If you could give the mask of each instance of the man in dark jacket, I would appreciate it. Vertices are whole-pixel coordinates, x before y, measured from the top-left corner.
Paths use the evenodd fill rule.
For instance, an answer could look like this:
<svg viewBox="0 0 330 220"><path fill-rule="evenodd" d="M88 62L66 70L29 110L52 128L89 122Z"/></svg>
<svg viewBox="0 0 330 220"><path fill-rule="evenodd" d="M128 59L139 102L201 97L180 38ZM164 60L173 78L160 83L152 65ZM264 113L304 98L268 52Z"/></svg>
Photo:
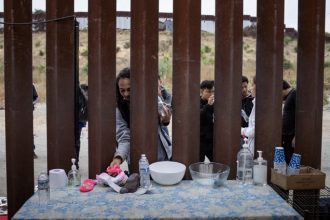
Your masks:
<svg viewBox="0 0 330 220"><path fill-rule="evenodd" d="M246 76L242 76L242 89L241 94L242 92L241 109L241 127L248 127L249 116L250 116L253 106L253 99L254 99L248 89L248 84L249 82L247 77Z"/></svg>
<svg viewBox="0 0 330 220"><path fill-rule="evenodd" d="M200 161L204 161L205 156L207 156L210 161L213 161L213 136L214 112L213 108L214 100L214 81L209 80L205 80L201 83L200 88L200 143Z"/></svg>
<svg viewBox="0 0 330 220"><path fill-rule="evenodd" d="M77 168L78 170L79 168L79 158L80 152L81 140L80 142L81 136L82 128L86 127L86 124L88 120L88 85L84 84L82 84L78 87L77 92L77 103L78 113L78 123L75 128L75 160L76 158L75 164Z"/></svg>
<svg viewBox="0 0 330 220"><path fill-rule="evenodd" d="M38 94L36 90L34 85L32 83L32 98L33 106L33 110L35 109L35 105L38 101L39 99ZM39 158L38 157L35 152L35 146L33 143L34 153L33 152L34 159L35 159Z"/></svg>
<svg viewBox="0 0 330 220"><path fill-rule="evenodd" d="M283 80L282 96L284 101L285 101L283 109L282 128L282 143L285 153L285 155L286 163L289 164L292 155L294 151L295 143L295 120L296 98L296 90L290 86L290 85L287 81Z"/></svg>

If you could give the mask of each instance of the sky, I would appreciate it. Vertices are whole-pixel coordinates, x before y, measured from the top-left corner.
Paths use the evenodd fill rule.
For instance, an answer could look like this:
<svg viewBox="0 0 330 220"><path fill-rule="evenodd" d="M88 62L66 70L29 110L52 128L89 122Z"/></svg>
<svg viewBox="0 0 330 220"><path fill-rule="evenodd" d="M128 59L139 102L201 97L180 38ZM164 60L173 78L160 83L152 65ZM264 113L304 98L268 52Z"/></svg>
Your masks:
<svg viewBox="0 0 330 220"><path fill-rule="evenodd" d="M292 27L297 29L297 16L298 0L285 0L285 21L286 27ZM202 9L201 14L215 15L215 0L202 0ZM247 15L256 16L256 0L243 0L244 10L244 14ZM159 0L159 8L160 12L172 12L173 0ZM130 0L117 0L117 11L130 11ZM75 0L75 11L87 11L88 5L88 0ZM326 24L325 28L326 32L330 32L330 0L326 0ZM33 0L33 11L36 9L41 9L45 10L45 6L46 0ZM0 11L3 11L3 1L5 0L0 0Z"/></svg>

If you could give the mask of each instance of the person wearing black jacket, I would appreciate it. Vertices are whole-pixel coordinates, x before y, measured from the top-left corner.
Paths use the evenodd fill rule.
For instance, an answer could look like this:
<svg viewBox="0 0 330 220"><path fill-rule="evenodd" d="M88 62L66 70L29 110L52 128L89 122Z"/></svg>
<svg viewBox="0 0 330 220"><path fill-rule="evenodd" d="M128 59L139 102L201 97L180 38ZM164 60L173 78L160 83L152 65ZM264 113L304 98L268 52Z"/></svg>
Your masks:
<svg viewBox="0 0 330 220"><path fill-rule="evenodd" d="M38 94L34 85L33 83L32 86L32 98L33 110L33 112L35 108L35 104L38 102L39 98ZM34 159L37 159L38 157L36 153L35 152L35 146L33 142L33 147L34 151L33 153Z"/></svg>
<svg viewBox="0 0 330 220"><path fill-rule="evenodd" d="M200 85L200 161L204 161L205 156L207 156L210 161L213 161L213 136L214 112L213 108L214 100L214 81L212 80L204 80Z"/></svg>
<svg viewBox="0 0 330 220"><path fill-rule="evenodd" d="M80 84L77 90L77 99L78 117L78 123L75 128L75 147L74 145L75 153L75 159L76 159L75 164L76 166L78 170L79 168L79 158L80 152L81 140L80 142L81 136L82 128L86 127L86 126L88 119L88 85L84 84Z"/></svg>
<svg viewBox="0 0 330 220"><path fill-rule="evenodd" d="M252 102L254 98L248 89L248 84L249 82L247 77L246 76L242 76L242 89L241 94L242 92L241 109L241 127L248 127L249 116L250 116L253 106L253 102Z"/></svg>
<svg viewBox="0 0 330 220"><path fill-rule="evenodd" d="M287 81L283 80L282 96L284 101L282 124L282 143L285 153L285 155L286 163L289 164L292 155L294 151L295 143L295 120L296 98L296 90L290 86L290 85Z"/></svg>

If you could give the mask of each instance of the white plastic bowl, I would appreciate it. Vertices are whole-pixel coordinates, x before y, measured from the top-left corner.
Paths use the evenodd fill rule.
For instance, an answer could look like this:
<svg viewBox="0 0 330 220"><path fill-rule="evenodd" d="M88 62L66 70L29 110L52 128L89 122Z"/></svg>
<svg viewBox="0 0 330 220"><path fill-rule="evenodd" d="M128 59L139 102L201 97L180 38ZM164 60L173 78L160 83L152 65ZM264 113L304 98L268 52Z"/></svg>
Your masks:
<svg viewBox="0 0 330 220"><path fill-rule="evenodd" d="M151 176L154 181L159 184L164 185L172 185L176 184L180 182L184 176L186 168L187 167L183 164L178 162L168 161L159 161L161 162L156 162L151 164L149 167Z"/></svg>

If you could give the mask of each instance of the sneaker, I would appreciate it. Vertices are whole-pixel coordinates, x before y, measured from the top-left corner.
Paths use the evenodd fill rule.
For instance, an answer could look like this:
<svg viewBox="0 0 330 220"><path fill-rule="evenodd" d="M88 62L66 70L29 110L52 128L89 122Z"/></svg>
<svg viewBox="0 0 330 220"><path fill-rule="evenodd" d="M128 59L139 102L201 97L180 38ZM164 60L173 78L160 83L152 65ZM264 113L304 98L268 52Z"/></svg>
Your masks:
<svg viewBox="0 0 330 220"><path fill-rule="evenodd" d="M37 159L38 157L34 151L33 155L34 159Z"/></svg>

